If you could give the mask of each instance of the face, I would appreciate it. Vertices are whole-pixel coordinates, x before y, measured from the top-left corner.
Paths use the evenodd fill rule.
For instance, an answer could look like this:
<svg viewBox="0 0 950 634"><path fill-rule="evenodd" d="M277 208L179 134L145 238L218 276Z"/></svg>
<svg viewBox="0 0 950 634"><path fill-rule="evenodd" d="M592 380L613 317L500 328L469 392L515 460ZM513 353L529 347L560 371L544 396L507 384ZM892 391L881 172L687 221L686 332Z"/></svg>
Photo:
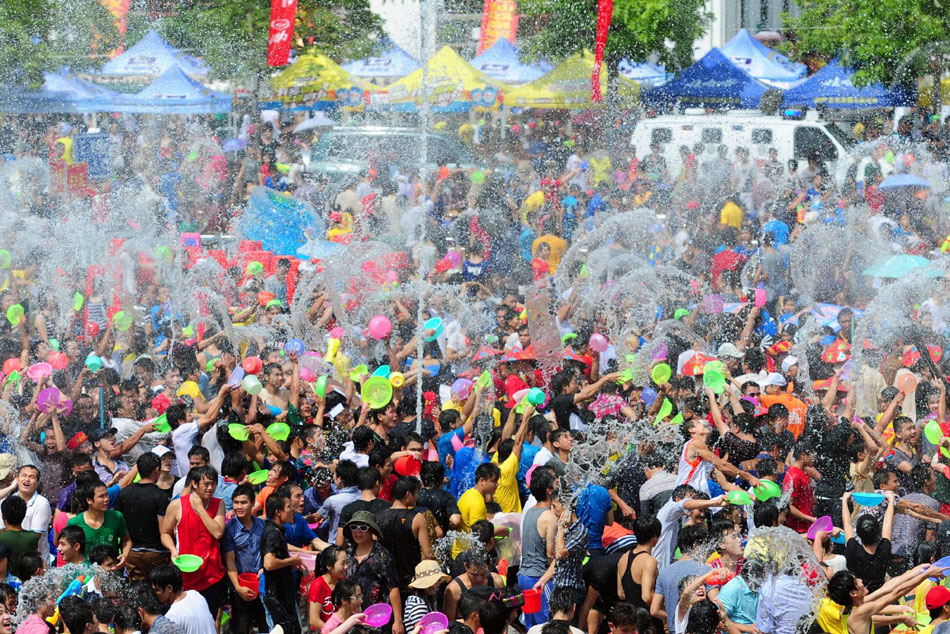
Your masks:
<svg viewBox="0 0 950 634"><path fill-rule="evenodd" d="M465 570L472 582L472 586L486 586L489 579L489 572L487 566L472 566L466 565Z"/></svg>
<svg viewBox="0 0 950 634"><path fill-rule="evenodd" d="M26 467L21 468L17 477L18 484L18 488L21 494L31 495L36 492L39 482L39 474L35 469Z"/></svg>
<svg viewBox="0 0 950 634"><path fill-rule="evenodd" d="M304 501L303 490L299 487L294 486L292 489L290 500L292 510L297 513L303 513Z"/></svg>
<svg viewBox="0 0 950 634"><path fill-rule="evenodd" d="M58 542L58 548L65 561L73 561L80 553L78 545L72 544L62 538Z"/></svg>
<svg viewBox="0 0 950 634"><path fill-rule="evenodd" d="M196 455L189 455L189 468L191 469L199 467L207 466L207 462L200 456Z"/></svg>
<svg viewBox="0 0 950 634"><path fill-rule="evenodd" d="M881 486L881 490L890 491L896 492L899 487L899 481L897 475L894 473L890 473L888 478L886 482Z"/></svg>
<svg viewBox="0 0 950 634"><path fill-rule="evenodd" d="M553 443L557 450L571 451L573 444L573 436L569 433L562 433L555 443Z"/></svg>
<svg viewBox="0 0 950 634"><path fill-rule="evenodd" d="M357 594L346 600L348 601L352 611L356 612L360 612L362 609L362 602L363 596L361 591L357 590Z"/></svg>
<svg viewBox="0 0 950 634"><path fill-rule="evenodd" d="M332 577L338 580L346 578L348 566L348 558L346 552L339 552L333 567L330 572Z"/></svg>
<svg viewBox="0 0 950 634"><path fill-rule="evenodd" d="M115 440L113 435L109 435L102 438L96 443L94 444L98 449L107 452L112 452L115 448Z"/></svg>
<svg viewBox="0 0 950 634"><path fill-rule="evenodd" d="M719 548L721 552L736 556L742 555L743 551L741 539L737 531L730 531L724 535L719 545Z"/></svg>
<svg viewBox="0 0 950 634"><path fill-rule="evenodd" d="M172 369L167 372L164 377L165 389L173 393L180 387L182 381L180 372L176 369Z"/></svg>
<svg viewBox="0 0 950 634"><path fill-rule="evenodd" d="M94 492L94 496L90 505L90 509L100 512L105 512L108 508L108 501L109 503L108 493L106 487L102 486L103 487L97 487Z"/></svg>
<svg viewBox="0 0 950 634"><path fill-rule="evenodd" d="M161 460L161 470L164 472L169 473L171 470L174 463L174 457L170 454L165 454Z"/></svg>
<svg viewBox="0 0 950 634"><path fill-rule="evenodd" d="M273 466L268 472L266 483L269 486L276 487L283 483L287 479L282 476L280 468L277 466Z"/></svg>
<svg viewBox="0 0 950 634"><path fill-rule="evenodd" d="M294 509L290 501L291 500L287 500L282 511L280 512L279 517L279 521L282 523L289 523L293 522L294 518Z"/></svg>
<svg viewBox="0 0 950 634"><path fill-rule="evenodd" d="M237 517L243 519L251 516L251 512L253 507L253 501L246 496L238 496L232 499L232 507Z"/></svg>
<svg viewBox="0 0 950 634"><path fill-rule="evenodd" d="M102 562L101 566L103 570L109 573L115 573L118 569L118 565L117 560L112 558L108 558Z"/></svg>
<svg viewBox="0 0 950 634"><path fill-rule="evenodd" d="M170 603L173 598L173 592L170 586L165 586L164 588L160 588L155 585L151 585L152 589L155 593L160 602L165 603Z"/></svg>
<svg viewBox="0 0 950 634"><path fill-rule="evenodd" d="M372 539L372 531L368 524L358 523L351 523L349 526L352 537L356 543L361 544Z"/></svg>
<svg viewBox="0 0 950 634"><path fill-rule="evenodd" d="M420 452L424 449L421 443L415 440L411 440L406 446L406 450L412 452Z"/></svg>
<svg viewBox="0 0 950 634"><path fill-rule="evenodd" d="M380 474L384 480L390 476L393 470L393 462L391 458L387 458L383 465L379 467Z"/></svg>
<svg viewBox="0 0 950 634"><path fill-rule="evenodd" d="M487 480L482 480L485 484L485 492L492 494L496 491L498 484L498 480L497 476Z"/></svg>
<svg viewBox="0 0 950 634"><path fill-rule="evenodd" d="M6 634L12 632L12 613L5 604L0 609L0 632Z"/></svg>
<svg viewBox="0 0 950 634"><path fill-rule="evenodd" d="M199 498L205 501L209 500L212 496L217 486L217 481L202 477L199 482L196 488Z"/></svg>

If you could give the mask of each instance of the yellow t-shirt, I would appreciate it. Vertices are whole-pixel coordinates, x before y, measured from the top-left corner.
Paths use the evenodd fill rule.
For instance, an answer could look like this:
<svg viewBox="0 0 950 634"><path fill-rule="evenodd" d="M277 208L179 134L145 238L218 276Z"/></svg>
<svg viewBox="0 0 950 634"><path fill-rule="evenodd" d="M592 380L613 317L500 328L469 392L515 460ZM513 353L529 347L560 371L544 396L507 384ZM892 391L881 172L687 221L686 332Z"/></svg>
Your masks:
<svg viewBox="0 0 950 634"><path fill-rule="evenodd" d="M844 613L844 607L836 603L829 598L824 598L820 605L817 620L819 627L827 634L848 634L847 622L848 620L848 614Z"/></svg>
<svg viewBox="0 0 950 634"><path fill-rule="evenodd" d="M477 489L473 488L466 491L458 500L458 506L461 516L462 522L459 530L463 532L470 532L473 524L478 521L487 519L487 510L484 497Z"/></svg>
<svg viewBox="0 0 950 634"><path fill-rule="evenodd" d="M190 396L196 403L204 401L204 398L199 388L198 384L194 381L184 381L176 393L176 396Z"/></svg>
<svg viewBox="0 0 950 634"><path fill-rule="evenodd" d="M741 229L742 217L742 211L740 207L730 200L722 209L720 222L725 225L733 227L739 230Z"/></svg>
<svg viewBox="0 0 950 634"><path fill-rule="evenodd" d="M494 495L494 501L498 503L504 513L521 513L522 510L517 479L517 475L519 468L519 461L513 452L500 466L501 473L496 491ZM497 452L492 458L492 462L497 464L498 458Z"/></svg>

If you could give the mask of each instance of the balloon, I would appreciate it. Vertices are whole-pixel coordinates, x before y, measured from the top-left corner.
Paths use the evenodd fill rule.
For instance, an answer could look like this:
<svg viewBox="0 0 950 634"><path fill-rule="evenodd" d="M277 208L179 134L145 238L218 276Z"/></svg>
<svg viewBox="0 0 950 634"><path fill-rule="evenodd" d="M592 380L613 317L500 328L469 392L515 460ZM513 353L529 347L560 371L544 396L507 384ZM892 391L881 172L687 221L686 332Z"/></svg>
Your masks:
<svg viewBox="0 0 950 634"><path fill-rule="evenodd" d="M375 315L369 320L368 329L370 337L379 340L384 339L389 336L392 330L392 324L389 318L383 315Z"/></svg>
<svg viewBox="0 0 950 634"><path fill-rule="evenodd" d="M89 369L89 371L93 373L97 372L101 369L103 364L101 358L95 355L91 354L85 359L85 367Z"/></svg>
<svg viewBox="0 0 950 634"><path fill-rule="evenodd" d="M19 371L21 368L20 358L16 357L11 357L4 362L2 368L3 374L7 376L11 374L15 371Z"/></svg>
<svg viewBox="0 0 950 634"><path fill-rule="evenodd" d="M76 291L73 296L72 309L77 312L82 309L84 302L84 298L82 294Z"/></svg>
<svg viewBox="0 0 950 634"><path fill-rule="evenodd" d="M470 181L474 184L482 184L485 180L485 173L479 170L476 170L470 174Z"/></svg>
<svg viewBox="0 0 950 634"><path fill-rule="evenodd" d="M246 276L254 276L260 274L264 272L264 267L262 263L258 261L251 261L246 268Z"/></svg>
<svg viewBox="0 0 950 634"><path fill-rule="evenodd" d="M641 399L648 407L652 406L658 396L657 392L654 388L650 387L644 387L641 393Z"/></svg>
<svg viewBox="0 0 950 634"><path fill-rule="evenodd" d="M5 249L0 249L0 269L6 269L10 267L12 263L12 257L9 251Z"/></svg>
<svg viewBox="0 0 950 634"><path fill-rule="evenodd" d="M260 358L256 356L251 356L244 359L242 366L246 374L254 375L259 373L263 366L263 364Z"/></svg>
<svg viewBox="0 0 950 634"><path fill-rule="evenodd" d="M593 333L590 337L589 342L590 348L594 351L599 352L603 352L607 350L608 346L608 341L602 334L598 333Z"/></svg>
<svg viewBox="0 0 950 634"><path fill-rule="evenodd" d="M23 320L25 313L23 306L20 304L13 304L6 310L6 317L10 324L14 326L18 325Z"/></svg>
<svg viewBox="0 0 950 634"><path fill-rule="evenodd" d="M546 397L545 393L539 388L531 388L527 396L528 400L532 405L537 406L541 405L545 401Z"/></svg>
<svg viewBox="0 0 950 634"><path fill-rule="evenodd" d="M460 401L465 400L471 394L474 386L471 380L463 378L459 378L451 385L451 393L454 399Z"/></svg>
<svg viewBox="0 0 950 634"><path fill-rule="evenodd" d="M284 349L287 354L299 356L303 355L306 350L305 344L302 340L295 338L288 340L285 344Z"/></svg>
<svg viewBox="0 0 950 634"><path fill-rule="evenodd" d="M95 337L99 335L101 329L98 323L93 321L87 323L86 329L88 336Z"/></svg>
<svg viewBox="0 0 950 634"><path fill-rule="evenodd" d="M241 382L241 386L244 391L253 396L259 394L263 387L258 379L253 373L249 375L245 376Z"/></svg>
<svg viewBox="0 0 950 634"><path fill-rule="evenodd" d="M325 398L327 379L327 375L322 375L317 381L315 387L315 391L318 396L322 398Z"/></svg>
<svg viewBox="0 0 950 634"><path fill-rule="evenodd" d="M453 268L457 268L461 266L461 255L456 251L450 251L446 253L445 259L452 264Z"/></svg>
<svg viewBox="0 0 950 634"><path fill-rule="evenodd" d="M51 351L48 358L50 364L54 370L62 370L69 366L69 359L64 353L57 351Z"/></svg>
<svg viewBox="0 0 950 634"><path fill-rule="evenodd" d="M661 363L655 366L654 366L651 372L651 377L657 385L663 385L672 377L672 371L670 365L665 363Z"/></svg>
<svg viewBox="0 0 950 634"><path fill-rule="evenodd" d="M672 413L673 406L670 400L665 398L658 413L654 424L657 424Z"/></svg>
<svg viewBox="0 0 950 634"><path fill-rule="evenodd" d="M49 413L50 410L58 406L61 396L60 391L54 387L49 387L41 390L37 397L37 408L43 413Z"/></svg>
<svg viewBox="0 0 950 634"><path fill-rule="evenodd" d="M132 318L123 311L119 311L112 317L113 324L116 330L122 332L128 331L132 326Z"/></svg>
<svg viewBox="0 0 950 634"><path fill-rule="evenodd" d="M939 445L940 440L943 438L943 433L938 422L935 420L931 420L924 426L924 435L931 444L935 445Z"/></svg>
<svg viewBox="0 0 950 634"><path fill-rule="evenodd" d="M908 372L901 375L897 380L897 387L906 394L914 392L918 384L918 378L912 373Z"/></svg>
<svg viewBox="0 0 950 634"><path fill-rule="evenodd" d="M330 330L329 334L331 338L340 339L344 336L345 332L343 328L338 325Z"/></svg>

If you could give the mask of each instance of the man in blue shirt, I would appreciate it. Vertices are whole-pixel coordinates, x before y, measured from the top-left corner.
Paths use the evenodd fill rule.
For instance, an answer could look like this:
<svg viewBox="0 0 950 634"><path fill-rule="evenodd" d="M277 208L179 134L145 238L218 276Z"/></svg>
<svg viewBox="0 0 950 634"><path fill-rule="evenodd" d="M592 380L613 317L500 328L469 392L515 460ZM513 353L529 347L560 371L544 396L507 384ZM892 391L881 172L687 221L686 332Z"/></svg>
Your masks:
<svg viewBox="0 0 950 634"><path fill-rule="evenodd" d="M235 488L231 496L232 506L235 516L225 525L225 532L221 542L221 548L228 577L230 581L231 629L236 634L246 634L252 625L260 631L265 631L267 624L263 605L259 595L259 587L249 588L240 583L239 575L255 575L259 579L263 568L260 547L261 538L265 525L264 520L254 516L252 510L255 497L254 490L247 484Z"/></svg>
<svg viewBox="0 0 950 634"><path fill-rule="evenodd" d="M602 486L590 483L582 490L578 499L577 514L580 521L587 528L589 535L588 551L592 555L600 555L604 553L602 542L604 527L613 524L613 519L612 501L608 490Z"/></svg>

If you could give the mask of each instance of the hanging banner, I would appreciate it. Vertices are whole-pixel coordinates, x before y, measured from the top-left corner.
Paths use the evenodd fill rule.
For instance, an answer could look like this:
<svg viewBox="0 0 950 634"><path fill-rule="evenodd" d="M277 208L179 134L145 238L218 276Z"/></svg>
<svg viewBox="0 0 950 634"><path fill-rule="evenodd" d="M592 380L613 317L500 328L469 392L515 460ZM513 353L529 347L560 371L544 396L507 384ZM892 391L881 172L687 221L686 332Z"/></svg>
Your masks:
<svg viewBox="0 0 950 634"><path fill-rule="evenodd" d="M595 53L594 65L591 78L591 102L601 102L602 100L600 75L609 27L612 19L613 0L598 0L598 8L597 25L594 55Z"/></svg>
<svg viewBox="0 0 950 634"><path fill-rule="evenodd" d="M294 24L297 7L297 0L272 0L267 62L269 66L283 66L287 64L292 43Z"/></svg>
<svg viewBox="0 0 950 634"><path fill-rule="evenodd" d="M110 161L110 138L108 134L99 133L97 134L82 134L74 136L73 155L75 162L82 162L87 164L87 173L89 178L101 180L111 178L113 170Z"/></svg>
<svg viewBox="0 0 950 634"><path fill-rule="evenodd" d="M514 43L517 35L518 17L516 0L485 0L481 25L478 52L480 54L489 48L500 38L504 38Z"/></svg>
<svg viewBox="0 0 950 634"><path fill-rule="evenodd" d="M110 57L120 54L124 51L125 36L127 32L127 14L129 13L131 0L101 0L101 4L106 8L113 17L115 26L120 38L118 48L110 53Z"/></svg>

